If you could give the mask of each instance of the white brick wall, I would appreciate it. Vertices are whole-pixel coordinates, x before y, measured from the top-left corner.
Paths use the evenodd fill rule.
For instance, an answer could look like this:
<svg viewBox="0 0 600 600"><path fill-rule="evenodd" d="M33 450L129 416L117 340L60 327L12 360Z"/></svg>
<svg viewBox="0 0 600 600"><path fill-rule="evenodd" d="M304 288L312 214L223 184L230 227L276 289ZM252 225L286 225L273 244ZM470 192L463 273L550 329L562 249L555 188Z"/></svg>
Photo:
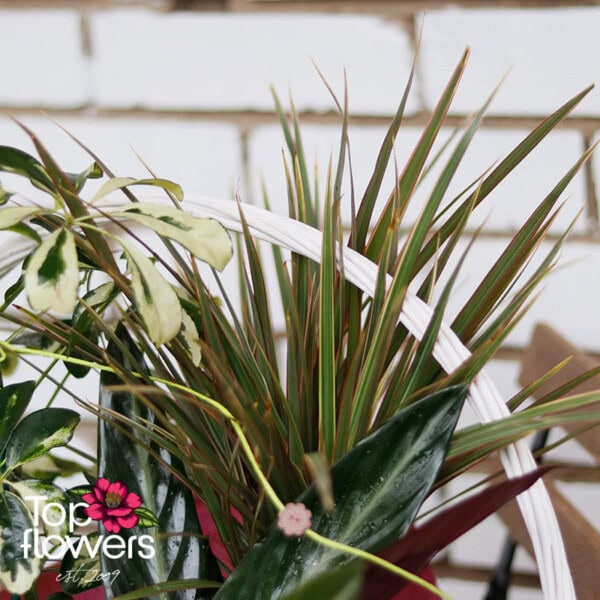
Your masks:
<svg viewBox="0 0 600 600"><path fill-rule="evenodd" d="M425 15L422 49L422 86L427 105L431 107L437 99L449 72L458 60L467 45L471 48L471 64L456 98L452 110L459 113L469 113L481 105L509 69L507 80L502 86L491 108L492 114L509 115L545 115L587 86L600 79L600 67L594 57L600 53L600 40L596 34L600 23L600 12L594 7L576 8L546 9L450 9L430 12ZM598 116L600 112L600 96L596 90L582 105L577 114Z"/></svg>
<svg viewBox="0 0 600 600"><path fill-rule="evenodd" d="M299 112L313 113L303 131L306 156L318 164L321 183L325 181L328 158L339 144L339 127L334 104L310 59L316 62L341 99L343 95L343 68L347 71L351 114L350 134L357 200L366 187L390 115L395 112L411 67L414 37L422 17L415 14L416 28L380 15L277 12L277 4L268 12L211 13L199 12L169 13L129 8L51 10L21 9L17 0L12 9L0 9L0 52L3 57L0 109L25 121L69 170L83 169L91 161L61 130L33 109L42 108L94 150L121 176L143 176L145 172L131 147L135 149L160 176L177 180L185 189L225 197L237 190L242 198L261 204L260 180L263 176L275 211L285 212L287 206L281 156L282 138L269 89L271 83L285 103L290 90ZM403 129L396 142L395 155L400 168L407 159L434 104L467 44L472 49L469 67L450 111L452 115L466 115L478 109L506 71L513 67L489 110L496 118L483 124L449 190L452 197L505 155L532 128L532 117L546 115L593 81L600 82L599 52L600 7L539 9L490 9L456 8L428 11L424 22L419 63ZM596 154L589 171L577 175L564 197L566 203L551 230L555 235L563 231L577 212L583 212L560 258L561 268L545 281L543 294L508 340L513 350L526 347L535 321L547 321L582 349L600 353L600 324L595 299L600 296L600 251L595 198L600 196L600 154ZM483 225L481 238L465 264L449 309L450 316L503 249L512 233L584 150L587 140L600 140L600 96L594 91L576 112L578 118L550 136L513 175L502 184L476 214L471 228ZM493 518L454 546L449 554L454 561L488 566L495 561L505 533ZM490 372L506 399L518 389L519 362L506 359L492 361ZM569 496L594 518L598 499L596 488L569 485ZM441 585L458 599L481 598L484 585L447 579ZM0 143L30 148L27 137L4 115L0 119ZM417 194L418 201L407 213L406 224L412 223L440 171L438 164ZM553 455L583 463L591 459L573 442ZM541 599L538 590L514 589L511 600ZM223 273L223 282L236 297L237 283L233 266ZM345 183L344 224L350 223L349 179ZM27 191L16 177L1 176L2 185ZM393 188L394 168L387 173L383 188ZM273 318L278 329L284 327L280 311ZM518 568L532 569L531 563L520 557ZM442 130L440 144L450 135L450 128ZM35 400L41 407L47 399L40 396Z"/></svg>
<svg viewBox="0 0 600 600"><path fill-rule="evenodd" d="M352 111L366 114L388 114L396 109L410 68L411 53L408 34L401 28L373 16L295 15L157 14L147 11L122 10L93 14L90 21L94 54L92 62L95 100L102 106L117 107L139 106L164 109L251 110L272 111L272 101L268 86L273 85L282 96L291 90L299 110L329 111L334 106L310 61L314 60L334 87L341 90L343 69L347 68Z"/></svg>
<svg viewBox="0 0 600 600"><path fill-rule="evenodd" d="M89 100L88 75L85 58L82 53L79 15L74 11L34 11L0 10L0 55L2 59L2 84L0 88L0 105L9 107L20 106L40 106L62 108L78 107Z"/></svg>

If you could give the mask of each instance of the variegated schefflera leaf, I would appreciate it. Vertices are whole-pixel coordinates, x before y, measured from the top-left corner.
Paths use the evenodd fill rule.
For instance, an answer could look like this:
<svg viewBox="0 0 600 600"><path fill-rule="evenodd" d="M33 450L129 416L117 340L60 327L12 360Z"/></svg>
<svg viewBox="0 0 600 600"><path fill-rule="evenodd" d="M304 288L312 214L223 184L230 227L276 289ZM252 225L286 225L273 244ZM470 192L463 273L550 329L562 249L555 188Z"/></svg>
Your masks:
<svg viewBox="0 0 600 600"><path fill-rule="evenodd" d="M121 235L117 240L123 247L128 265L134 302L151 340L158 345L167 343L181 333L180 339L195 363L199 364L199 345L195 342L196 334L192 322L183 311L171 285L137 244ZM30 305L35 310L43 311L52 310L62 314L72 313L77 307L80 274L74 230L64 226L51 233L32 254L25 268L24 285ZM178 208L145 203L138 203L108 211L111 218L124 219L146 227L161 236L179 244L197 258L218 270L223 270L233 256L232 242L225 228L217 220L197 218ZM112 192L134 185L151 185L163 188L179 201L184 196L180 186L167 180L149 179L112 178L103 185L92 201L97 200ZM0 229L28 228L25 221L51 211L37 207L10 206L0 210ZM85 229L86 224L75 219L70 226Z"/></svg>
<svg viewBox="0 0 600 600"><path fill-rule="evenodd" d="M21 499L15 494L9 491L3 491L0 495L0 581L8 591L14 594L22 594L29 591L37 579L41 571L41 560L32 556L25 556L21 546L27 531L32 530L34 526L32 514Z"/></svg>
<svg viewBox="0 0 600 600"><path fill-rule="evenodd" d="M79 273L77 253L73 233L65 228L61 228L49 235L34 252L25 269L25 287L30 305L34 310L45 311L51 309L63 314L72 313L76 305L79 282Z"/></svg>
<svg viewBox="0 0 600 600"><path fill-rule="evenodd" d="M136 203L119 212L113 214L113 216L123 216L141 224L153 230L160 235L169 238L181 245L197 258L207 263L218 270L223 270L233 256L233 249L230 237L224 227L216 220L196 217L182 210L173 207L144 203Z"/></svg>
<svg viewBox="0 0 600 600"><path fill-rule="evenodd" d="M61 502L64 498L62 491L54 485L34 480L18 480L19 467L47 454L50 449L65 445L70 441L80 418L78 412L60 408L48 408L33 412L23 417L35 389L35 381L26 381L3 387L0 391L0 463L2 467L2 478L6 485L0 486L0 582L11 594L24 594L32 588L41 571L41 561L23 547L25 537L35 526L32 512L33 506L27 506L26 498L32 496L45 498L47 502ZM46 533L64 534L59 530Z"/></svg>

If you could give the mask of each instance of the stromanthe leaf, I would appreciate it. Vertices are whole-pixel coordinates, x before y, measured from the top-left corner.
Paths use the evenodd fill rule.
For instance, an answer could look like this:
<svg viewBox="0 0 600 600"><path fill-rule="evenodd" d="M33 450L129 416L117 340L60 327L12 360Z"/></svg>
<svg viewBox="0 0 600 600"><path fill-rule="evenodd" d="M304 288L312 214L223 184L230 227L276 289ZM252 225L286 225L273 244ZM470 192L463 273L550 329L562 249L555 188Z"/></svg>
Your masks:
<svg viewBox="0 0 600 600"><path fill-rule="evenodd" d="M466 394L466 386L456 386L435 393L407 407L363 440L335 464L331 470L335 503L334 511L328 514L321 507L314 487L309 488L295 501L304 503L313 513L312 528L322 535L359 548L375 552L401 537L411 525L421 505L435 481L447 451L448 444L457 422ZM307 538L286 538L274 525L265 538L254 546L223 585L216 598L226 600L273 600L287 597L326 573L352 561L351 557L321 546Z"/></svg>
<svg viewBox="0 0 600 600"><path fill-rule="evenodd" d="M158 526L154 528L140 527L151 525L144 514L140 515L141 522L136 527L121 530L119 534L128 544L131 537L149 535L154 541L155 555L147 559L134 550L133 556L114 559L102 554L102 571L106 573L121 572L113 582L104 582L105 595L108 599L152 585L179 580L220 580L220 574L216 562L200 529L192 493L170 472L169 467L182 471L183 466L166 451L137 431L129 431L127 435L109 421L100 418L98 445L99 450L98 471L100 477L123 482L130 491L139 495L143 503L158 519ZM124 384L120 378L104 371L101 376L100 403L101 407L115 411L132 419L142 419L151 424L155 419L154 414L133 394L122 391L112 392L109 387ZM140 372L144 359L124 328L120 326L116 334L136 361L135 365L130 364L113 343L109 344L108 352L113 359L131 371ZM196 600L212 598L214 590L187 589L169 593L157 593L151 598L164 600ZM143 446L147 446L160 457L160 462Z"/></svg>

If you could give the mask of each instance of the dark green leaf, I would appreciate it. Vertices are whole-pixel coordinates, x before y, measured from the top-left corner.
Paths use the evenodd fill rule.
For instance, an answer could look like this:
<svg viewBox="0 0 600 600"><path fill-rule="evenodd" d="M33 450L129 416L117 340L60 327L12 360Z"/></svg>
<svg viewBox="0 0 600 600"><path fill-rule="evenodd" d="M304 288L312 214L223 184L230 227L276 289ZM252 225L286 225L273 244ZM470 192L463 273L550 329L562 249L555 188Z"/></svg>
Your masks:
<svg viewBox="0 0 600 600"><path fill-rule="evenodd" d="M437 513L423 525L412 529L400 540L385 548L379 555L391 562L413 573L417 573L426 567L437 553L488 517L520 493L526 490L548 470L541 468L520 477L507 480L489 487L450 507ZM387 571L369 565L366 572L364 592L362 598L366 600L387 600L406 586L408 582Z"/></svg>
<svg viewBox="0 0 600 600"><path fill-rule="evenodd" d="M47 192L53 195L56 193L56 189L49 175L41 163L32 156L18 149L6 146L0 146L0 171L18 174L29 179L34 186Z"/></svg>
<svg viewBox="0 0 600 600"><path fill-rule="evenodd" d="M39 457L55 447L63 446L69 442L80 419L79 413L71 410L60 408L47 408L28 414L15 428L7 444L6 455L6 466L9 470Z"/></svg>
<svg viewBox="0 0 600 600"><path fill-rule="evenodd" d="M32 530L34 526L31 514L21 499L11 492L5 491L0 495L0 581L10 593L21 594L26 592L32 587L40 572L41 567L40 559L33 558L31 548L26 558L23 546L28 530Z"/></svg>
<svg viewBox="0 0 600 600"><path fill-rule="evenodd" d="M220 582L198 579L192 580L188 580L170 581L145 587L130 593L117 596L114 600L145 600L150 597L153 598L160 593L195 589L196 590L200 589L213 590L221 586Z"/></svg>
<svg viewBox="0 0 600 600"><path fill-rule="evenodd" d="M52 593L47 599L48 600L73 600L73 597L69 594L62 592Z"/></svg>
<svg viewBox="0 0 600 600"><path fill-rule="evenodd" d="M353 600L359 598L361 590L364 574L364 566L360 561L356 560L324 573L315 578L309 580L305 583L295 587L291 592L283 596L281 600L314 600L318 599L337 600Z"/></svg>
<svg viewBox="0 0 600 600"><path fill-rule="evenodd" d="M6 386L0 390L0 454L3 452L7 442L15 427L24 413L30 401L35 389L35 381L26 381L21 383L11 384Z"/></svg>
<svg viewBox="0 0 600 600"><path fill-rule="evenodd" d="M138 431L122 433L113 421L101 420L99 424L99 451L98 474L112 481L122 481L129 490L138 494L147 508L158 518L158 526L154 531L137 527L119 532L125 540L135 536L150 535L154 542L155 558L144 558L135 553L131 560L115 560L102 555L102 569L107 573L118 569L122 572L112 585L105 583L105 590L115 595L127 593L148 585L182 579L219 579L219 573L206 540L202 537L195 509L194 499L188 489L170 472L169 468L183 469L178 461ZM106 387L117 384L122 385L123 380L109 373L102 373L101 379L100 405L133 419L141 418L153 424L156 416L132 394L123 392L112 392ZM124 328L119 328L117 334L137 361L134 369L112 342L107 350L112 358L127 370L137 371L144 362ZM194 600L212 597L212 592L188 590L168 595L171 600Z"/></svg>
<svg viewBox="0 0 600 600"><path fill-rule="evenodd" d="M466 387L458 386L435 393L407 407L362 441L331 468L336 506L332 514L322 511L315 488L309 488L298 498L313 514L312 528L320 534L344 543L370 551L376 551L402 536L413 522L419 508L435 481L466 396ZM283 597L297 588L343 564L350 562L352 558L324 547L307 538L286 538L274 525L269 534L247 554L217 594L216 598L243 600L270 600Z"/></svg>

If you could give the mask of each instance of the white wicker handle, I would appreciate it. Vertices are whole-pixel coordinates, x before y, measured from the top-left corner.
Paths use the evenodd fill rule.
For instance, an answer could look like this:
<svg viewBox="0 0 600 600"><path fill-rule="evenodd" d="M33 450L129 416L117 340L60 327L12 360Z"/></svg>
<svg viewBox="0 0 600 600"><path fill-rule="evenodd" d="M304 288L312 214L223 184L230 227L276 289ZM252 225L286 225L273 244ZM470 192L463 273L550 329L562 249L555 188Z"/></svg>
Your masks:
<svg viewBox="0 0 600 600"><path fill-rule="evenodd" d="M545 600L575 600L575 593L559 526L547 491L542 481L538 480L531 488L519 495L517 499L533 544ZM249 204L241 203L241 208L252 235L256 238L282 247L320 262L322 238L321 232L305 224ZM492 381L485 371L481 371L470 386L468 400L480 421L486 423L509 416L509 411ZM215 218L232 231L242 231L242 226L238 204L232 201L211 198L187 193L182 207L196 216ZM343 246L341 256L345 278L372 297L375 293L378 270L377 265L355 251ZM442 324L433 352L435 358L447 373L453 372L470 356L470 352L446 324ZM412 293L407 293L400 317L402 323L415 338L421 340L433 315L432 309ZM537 465L527 444L519 440L501 452L501 460L508 477L517 477L535 469ZM15 238L11 236L0 248L0 270L23 259L33 246L33 241L21 239L15 244ZM117 207L127 202L122 195L115 194L102 202L103 209L113 206ZM165 203L165 197L153 194L139 194L147 202ZM23 199L19 198L18 203L22 205Z"/></svg>

